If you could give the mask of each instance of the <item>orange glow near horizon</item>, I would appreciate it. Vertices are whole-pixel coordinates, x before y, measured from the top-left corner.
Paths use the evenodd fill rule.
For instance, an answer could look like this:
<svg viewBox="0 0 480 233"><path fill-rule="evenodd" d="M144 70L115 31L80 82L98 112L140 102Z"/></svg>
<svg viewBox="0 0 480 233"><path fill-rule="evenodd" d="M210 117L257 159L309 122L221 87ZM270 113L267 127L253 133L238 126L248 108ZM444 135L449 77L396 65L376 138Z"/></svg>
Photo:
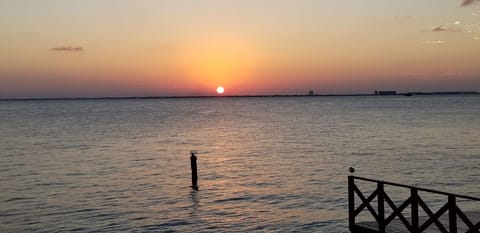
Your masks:
<svg viewBox="0 0 480 233"><path fill-rule="evenodd" d="M193 85L208 87L216 86L221 83L227 86L239 87L244 82L248 80L252 75L254 71L259 64L259 54L247 40L238 38L224 37L219 36L201 39L192 43L183 50L179 63L182 64L184 75L190 79Z"/></svg>

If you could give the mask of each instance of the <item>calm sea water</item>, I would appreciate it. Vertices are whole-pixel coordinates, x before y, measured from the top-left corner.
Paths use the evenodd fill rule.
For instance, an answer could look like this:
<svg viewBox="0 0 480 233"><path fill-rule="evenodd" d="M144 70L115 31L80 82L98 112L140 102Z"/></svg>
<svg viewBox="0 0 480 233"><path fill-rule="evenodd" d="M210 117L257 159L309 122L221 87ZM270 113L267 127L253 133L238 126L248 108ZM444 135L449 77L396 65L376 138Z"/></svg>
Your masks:
<svg viewBox="0 0 480 233"><path fill-rule="evenodd" d="M290 232L347 232L347 183L348 167L355 167L357 175L480 197L480 96L396 96L392 97L231 98L191 99L25 101L0 101L0 232L59 232L63 231L100 232L242 232L259 231ZM190 190L190 170L189 151L193 149L198 150L199 182L200 192Z"/></svg>

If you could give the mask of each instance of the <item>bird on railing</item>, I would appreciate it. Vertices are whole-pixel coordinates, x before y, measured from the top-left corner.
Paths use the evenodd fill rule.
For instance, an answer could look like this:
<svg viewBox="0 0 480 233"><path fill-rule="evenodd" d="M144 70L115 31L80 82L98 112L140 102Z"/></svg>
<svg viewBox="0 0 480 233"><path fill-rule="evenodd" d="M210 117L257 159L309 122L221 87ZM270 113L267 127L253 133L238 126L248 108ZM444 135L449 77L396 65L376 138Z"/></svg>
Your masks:
<svg viewBox="0 0 480 233"><path fill-rule="evenodd" d="M350 173L354 173L355 171L356 170L352 167L349 167L349 171Z"/></svg>

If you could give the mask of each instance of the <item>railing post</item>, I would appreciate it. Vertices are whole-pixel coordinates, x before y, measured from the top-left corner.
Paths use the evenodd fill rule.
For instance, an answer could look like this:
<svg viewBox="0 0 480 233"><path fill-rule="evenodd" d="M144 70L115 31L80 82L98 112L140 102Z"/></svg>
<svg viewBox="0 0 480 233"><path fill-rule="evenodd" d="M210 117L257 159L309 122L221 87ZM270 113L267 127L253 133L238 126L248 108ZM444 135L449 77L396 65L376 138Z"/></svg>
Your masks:
<svg viewBox="0 0 480 233"><path fill-rule="evenodd" d="M449 214L449 228L450 232L448 233L457 233L457 229L456 212L456 199L455 195L450 195L448 196Z"/></svg>
<svg viewBox="0 0 480 233"><path fill-rule="evenodd" d="M410 187L411 195L411 218L412 232L414 233L418 233L419 227L419 218L418 213L419 215L418 208L419 202L418 191L417 189L412 187L411 189Z"/></svg>
<svg viewBox="0 0 480 233"><path fill-rule="evenodd" d="M384 189L384 185L382 182L378 182L377 185L378 197L377 195L378 203L378 222L379 232L381 233L385 233L386 228L385 223L384 201L384 194L385 196Z"/></svg>
<svg viewBox="0 0 480 233"><path fill-rule="evenodd" d="M354 196L354 176L348 176L348 194L349 212L349 228L352 233L354 230L355 222L355 218L354 211L355 213Z"/></svg>

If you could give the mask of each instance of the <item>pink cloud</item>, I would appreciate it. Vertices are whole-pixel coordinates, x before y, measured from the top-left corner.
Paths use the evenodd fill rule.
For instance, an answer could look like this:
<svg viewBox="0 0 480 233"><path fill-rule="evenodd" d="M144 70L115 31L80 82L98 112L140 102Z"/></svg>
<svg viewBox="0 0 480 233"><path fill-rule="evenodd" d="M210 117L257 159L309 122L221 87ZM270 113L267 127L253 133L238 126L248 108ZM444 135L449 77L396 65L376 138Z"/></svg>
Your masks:
<svg viewBox="0 0 480 233"><path fill-rule="evenodd" d="M467 6L472 4L480 0L463 0L462 5L463 6Z"/></svg>

